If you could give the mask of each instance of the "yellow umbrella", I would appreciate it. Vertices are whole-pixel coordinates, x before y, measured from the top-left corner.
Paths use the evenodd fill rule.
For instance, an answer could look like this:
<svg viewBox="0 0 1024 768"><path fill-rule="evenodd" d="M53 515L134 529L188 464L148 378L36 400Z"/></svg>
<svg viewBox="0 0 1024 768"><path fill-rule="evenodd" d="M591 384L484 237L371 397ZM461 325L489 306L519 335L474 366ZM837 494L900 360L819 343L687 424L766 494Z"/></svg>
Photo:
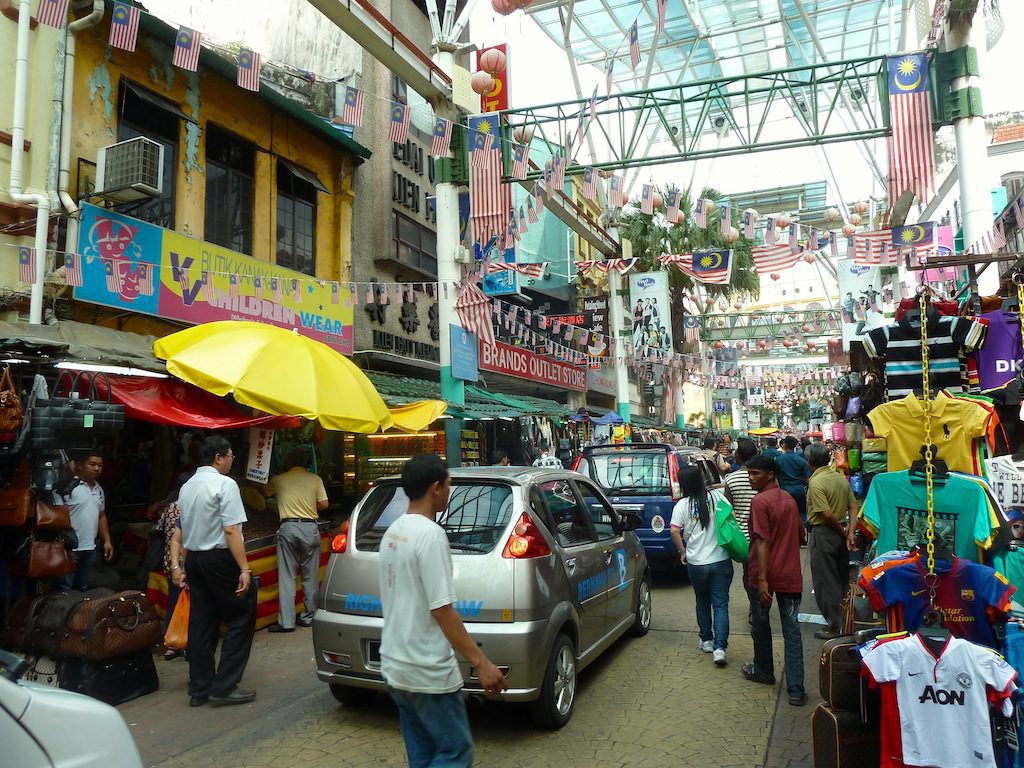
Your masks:
<svg viewBox="0 0 1024 768"><path fill-rule="evenodd" d="M769 427L764 427L760 428L756 428L748 430L748 434L755 436L766 436L775 434L779 431L777 428Z"/></svg>
<svg viewBox="0 0 1024 768"><path fill-rule="evenodd" d="M446 411L448 405L444 401L432 400L427 400L410 403L405 405L391 407L390 410L394 426L406 432L418 432L424 429Z"/></svg>
<svg viewBox="0 0 1024 768"><path fill-rule="evenodd" d="M392 426L392 416L376 389L362 371L344 356L322 343L292 331L265 324L243 321L220 321L195 326L160 339L154 345L155 354L166 361L167 370L175 376L217 395L232 394L237 401L271 414L300 416L317 420L327 429L369 433Z"/></svg>

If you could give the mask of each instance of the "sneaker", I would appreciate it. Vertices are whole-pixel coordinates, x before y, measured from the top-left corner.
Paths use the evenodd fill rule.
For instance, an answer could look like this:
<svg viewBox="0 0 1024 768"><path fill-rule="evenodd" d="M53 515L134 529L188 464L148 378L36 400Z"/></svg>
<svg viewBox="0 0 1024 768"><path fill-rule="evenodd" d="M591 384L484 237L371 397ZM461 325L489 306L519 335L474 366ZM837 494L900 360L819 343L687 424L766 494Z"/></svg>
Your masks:
<svg viewBox="0 0 1024 768"><path fill-rule="evenodd" d="M808 697L806 693L802 693L798 695L790 695L788 699L790 705L795 706L804 706L808 701Z"/></svg>
<svg viewBox="0 0 1024 768"><path fill-rule="evenodd" d="M706 653L712 653L714 649L712 640L706 641L698 641L698 649Z"/></svg>
<svg viewBox="0 0 1024 768"><path fill-rule="evenodd" d="M726 666L726 651L723 649L715 649L713 652L713 659L716 666L722 667Z"/></svg>
<svg viewBox="0 0 1024 768"><path fill-rule="evenodd" d="M841 633L837 630L830 628L825 628L814 633L814 637L817 639L826 640L834 639L841 636Z"/></svg>

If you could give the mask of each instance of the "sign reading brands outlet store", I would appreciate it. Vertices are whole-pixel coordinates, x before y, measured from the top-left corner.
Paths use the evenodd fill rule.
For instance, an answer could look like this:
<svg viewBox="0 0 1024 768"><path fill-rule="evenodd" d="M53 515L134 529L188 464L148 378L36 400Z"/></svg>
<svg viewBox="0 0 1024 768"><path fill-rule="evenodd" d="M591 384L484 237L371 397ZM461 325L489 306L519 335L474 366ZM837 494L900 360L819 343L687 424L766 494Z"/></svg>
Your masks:
<svg viewBox="0 0 1024 768"><path fill-rule="evenodd" d="M498 373L581 392L586 390L587 384L586 370L548 357L538 355L530 351L498 341L494 346L481 345L479 366L480 370Z"/></svg>

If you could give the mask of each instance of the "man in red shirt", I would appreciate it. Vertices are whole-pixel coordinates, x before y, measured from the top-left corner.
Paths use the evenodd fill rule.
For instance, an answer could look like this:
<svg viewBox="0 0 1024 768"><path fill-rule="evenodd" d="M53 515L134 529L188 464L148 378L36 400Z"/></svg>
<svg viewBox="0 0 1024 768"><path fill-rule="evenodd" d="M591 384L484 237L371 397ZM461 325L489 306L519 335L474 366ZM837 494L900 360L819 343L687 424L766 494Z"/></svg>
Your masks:
<svg viewBox="0 0 1024 768"><path fill-rule="evenodd" d="M803 582L800 564L800 548L804 530L795 499L779 487L776 478L776 464L772 457L761 455L751 458L746 464L751 486L757 492L750 504L749 533L751 552L748 573L747 590L751 605L752 621L751 635L754 647L754 662L742 666L742 673L747 680L767 684L775 684L770 613L773 596L777 597L784 645L784 661L789 704L802 707L807 701L804 679L802 639L798 619Z"/></svg>

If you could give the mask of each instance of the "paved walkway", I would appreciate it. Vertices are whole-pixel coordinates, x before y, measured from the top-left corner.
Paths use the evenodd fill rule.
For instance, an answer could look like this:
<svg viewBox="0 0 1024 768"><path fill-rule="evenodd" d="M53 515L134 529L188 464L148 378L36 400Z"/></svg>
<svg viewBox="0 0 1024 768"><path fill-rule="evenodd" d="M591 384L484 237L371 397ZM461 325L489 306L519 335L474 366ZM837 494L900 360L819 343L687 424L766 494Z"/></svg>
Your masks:
<svg viewBox="0 0 1024 768"><path fill-rule="evenodd" d="M737 567L732 591L729 665L722 670L714 666L709 655L698 652L691 587L670 579L659 579L654 586L654 622L647 638L621 641L581 675L576 710L570 723L558 732L541 731L532 724L523 705L488 704L470 713L476 744L476 765L498 768L530 768L549 765L566 768L714 766L752 768L799 768L811 766L810 716L817 701L817 656L822 642L813 638L814 625L803 626L808 706L792 708L779 688L747 683L738 667L752 657L745 599ZM276 766L291 768L405 765L395 709L383 695L367 707L341 707L315 676L310 632L301 629L288 635L257 632L244 686L258 689L257 701L246 706L188 708L186 691L187 663L156 661L161 675L161 690L119 708L131 728L146 765L173 768ZM782 681L781 641L776 620L776 676ZM818 612L808 591L802 609L809 614Z"/></svg>

